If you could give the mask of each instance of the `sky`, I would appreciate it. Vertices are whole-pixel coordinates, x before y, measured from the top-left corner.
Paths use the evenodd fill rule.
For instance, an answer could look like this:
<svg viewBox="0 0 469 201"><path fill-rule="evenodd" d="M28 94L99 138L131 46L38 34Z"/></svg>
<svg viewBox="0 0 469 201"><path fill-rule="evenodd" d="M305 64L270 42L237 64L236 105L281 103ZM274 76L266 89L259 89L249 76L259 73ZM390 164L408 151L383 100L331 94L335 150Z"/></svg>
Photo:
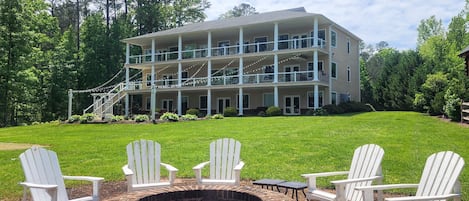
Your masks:
<svg viewBox="0 0 469 201"><path fill-rule="evenodd" d="M395 48L400 50L415 49L417 40L417 29L422 19L427 19L433 15L438 19L441 19L446 30L452 18L460 13L464 8L465 4L465 0L286 0L282 1L278 0L246 0L242 1L238 0L209 0L211 7L206 10L207 20L216 20L222 14L236 6L242 3L247 3L254 7L259 13L299 7L304 7L307 12L321 14L347 29L362 39L365 43L374 45L381 41L386 41L390 47Z"/></svg>

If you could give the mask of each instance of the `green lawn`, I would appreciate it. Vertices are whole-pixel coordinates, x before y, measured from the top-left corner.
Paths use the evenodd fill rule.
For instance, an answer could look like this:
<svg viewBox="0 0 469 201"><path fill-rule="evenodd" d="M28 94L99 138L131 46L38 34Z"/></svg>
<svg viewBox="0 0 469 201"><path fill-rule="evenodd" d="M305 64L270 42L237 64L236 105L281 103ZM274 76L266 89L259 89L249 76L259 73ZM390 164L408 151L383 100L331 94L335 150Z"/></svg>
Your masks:
<svg viewBox="0 0 469 201"><path fill-rule="evenodd" d="M242 179L278 178L287 180L306 181L299 175L306 173L341 170L347 170L354 150L358 146L369 143L379 144L385 151L383 164L384 183L418 183L427 156L435 152L450 150L456 152L469 162L469 128L455 123L446 122L414 112L376 112L339 116L313 117L309 116L293 117L263 117L227 118L220 120L212 120L154 124L58 125L41 125L0 129L0 142L29 143L45 145L57 152L64 175L87 175L104 177L107 181L125 180L121 168L126 162L125 145L132 141L139 139L150 139L158 141L161 145L163 162L169 163L179 169L177 178L194 178L192 167L199 163L208 159L208 146L211 141L223 137L235 138L242 143L241 157L246 164L241 173ZM22 189L17 183L24 179L18 155L25 150L15 150L11 151L0 151L0 200L19 200ZM461 177L463 193L463 200L469 200L469 167L465 168ZM331 187L326 180L321 180L319 184L323 187Z"/></svg>

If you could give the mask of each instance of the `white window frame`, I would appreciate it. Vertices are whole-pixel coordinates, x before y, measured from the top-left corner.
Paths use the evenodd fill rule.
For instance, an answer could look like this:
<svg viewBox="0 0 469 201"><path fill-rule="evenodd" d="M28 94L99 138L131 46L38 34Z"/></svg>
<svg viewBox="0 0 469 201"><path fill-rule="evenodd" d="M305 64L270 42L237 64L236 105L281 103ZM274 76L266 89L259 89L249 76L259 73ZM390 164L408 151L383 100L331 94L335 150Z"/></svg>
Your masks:
<svg viewBox="0 0 469 201"><path fill-rule="evenodd" d="M255 38L254 36L253 45L255 45L255 48L254 49L256 50L257 47L257 44L256 39L262 38L266 38L266 42L264 43L268 43L269 41L269 37L267 36L256 36ZM268 44L264 44L265 46L265 50L263 51L257 50L258 51L253 51L255 53L268 51ZM260 45L259 48L260 50Z"/></svg>
<svg viewBox="0 0 469 201"><path fill-rule="evenodd" d="M307 101L307 108L312 109L314 108L314 91L308 91L306 95ZM323 99L319 98L319 107L325 106L324 105L324 92L325 91L322 90L318 91L318 93L319 97L323 97L321 98ZM309 99L312 98L313 100L313 105L311 106L309 105L310 101Z"/></svg>
<svg viewBox="0 0 469 201"><path fill-rule="evenodd" d="M346 49L347 47L347 53L350 54L351 50L351 42L349 37L347 37L347 44Z"/></svg>
<svg viewBox="0 0 469 201"><path fill-rule="evenodd" d="M278 50L281 50L290 49L290 34L288 33L282 33L284 34L279 34L278 37ZM281 42L280 39L281 36L285 36L286 34L287 38L286 40L288 41ZM287 45L287 47L283 49L280 48L280 44L282 43L286 43Z"/></svg>
<svg viewBox="0 0 469 201"><path fill-rule="evenodd" d="M338 105L337 92L335 91L331 91L330 94L330 99L331 97L330 103L333 104ZM333 100L335 100L335 103L333 103Z"/></svg>
<svg viewBox="0 0 469 201"><path fill-rule="evenodd" d="M336 62L331 62L331 75L330 75L332 79L338 79L338 69L337 65L338 66ZM335 65L335 77L333 77L333 73L334 67Z"/></svg>
<svg viewBox="0 0 469 201"><path fill-rule="evenodd" d="M151 107L151 96L147 96L146 99L145 109L148 111L150 111Z"/></svg>
<svg viewBox="0 0 469 201"><path fill-rule="evenodd" d="M351 82L351 70L350 66L347 66L347 82Z"/></svg>
<svg viewBox="0 0 469 201"><path fill-rule="evenodd" d="M174 108L174 100L172 99L162 99L161 102L161 110L166 110L166 112L173 112ZM171 101L172 102L171 107L173 108L164 108L165 104L164 106L165 101L169 101L167 102Z"/></svg>
<svg viewBox="0 0 469 201"><path fill-rule="evenodd" d="M275 96L274 98L274 93L263 93L262 98L263 98L263 102L262 103L263 107L267 107L274 106L275 104L275 99L274 101ZM266 103L266 95L271 95L272 97L272 105L268 105L264 104Z"/></svg>
<svg viewBox="0 0 469 201"><path fill-rule="evenodd" d="M218 50L217 56L223 56L230 55L230 48L229 48L231 45L231 41L229 40L221 40L217 42L217 52ZM221 48L226 46L220 46L220 43L226 43L224 42L228 42L227 50L226 52L222 52L225 54L220 54L220 51L223 49Z"/></svg>
<svg viewBox="0 0 469 201"><path fill-rule="evenodd" d="M208 108L208 96L206 95L200 95L199 98L199 109L207 109ZM206 103L207 105L204 107L202 107L201 102L202 104L201 100L201 97L206 97Z"/></svg>
<svg viewBox="0 0 469 201"><path fill-rule="evenodd" d="M247 103L244 101L244 97L243 98L243 104L247 104L247 106L248 107L244 107L243 105L243 109L250 109L250 94L242 94L244 95L242 96L247 96ZM236 97L236 109L239 109L239 94L237 94Z"/></svg>
<svg viewBox="0 0 469 201"><path fill-rule="evenodd" d="M307 71L308 71L307 75L307 79L309 80L313 80L314 78L314 62L308 62L307 65ZM318 76L318 78L320 74L319 73L324 73L324 61L322 60L318 60Z"/></svg>
<svg viewBox="0 0 469 201"><path fill-rule="evenodd" d="M338 39L337 41L338 37L337 36L337 32L333 30L331 30L331 46L335 48L337 47Z"/></svg>

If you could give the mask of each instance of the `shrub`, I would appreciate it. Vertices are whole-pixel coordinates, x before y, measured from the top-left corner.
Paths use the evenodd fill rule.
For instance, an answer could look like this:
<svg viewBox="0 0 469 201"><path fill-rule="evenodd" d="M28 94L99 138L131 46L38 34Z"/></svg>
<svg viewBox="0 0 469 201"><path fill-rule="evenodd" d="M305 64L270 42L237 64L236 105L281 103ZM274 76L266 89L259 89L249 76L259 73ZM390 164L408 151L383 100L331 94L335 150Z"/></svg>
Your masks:
<svg viewBox="0 0 469 201"><path fill-rule="evenodd" d="M226 107L223 114L226 117L233 117L237 116L237 112L236 108L232 107Z"/></svg>
<svg viewBox="0 0 469 201"><path fill-rule="evenodd" d="M330 105L326 105L322 107L328 114L340 114L344 113L344 112L343 108L338 106L334 104L328 104Z"/></svg>
<svg viewBox="0 0 469 201"><path fill-rule="evenodd" d="M80 118L80 122L83 123L91 122L91 121L95 120L96 116L94 113L87 113L83 114Z"/></svg>
<svg viewBox="0 0 469 201"><path fill-rule="evenodd" d="M222 119L225 117L221 114L216 114L212 116L211 115L211 119Z"/></svg>
<svg viewBox="0 0 469 201"><path fill-rule="evenodd" d="M267 116L281 116L282 114L281 109L279 107L273 106L269 106L271 107L267 108L266 113Z"/></svg>
<svg viewBox="0 0 469 201"><path fill-rule="evenodd" d="M265 111L259 111L257 115L258 116L265 117L266 115Z"/></svg>
<svg viewBox="0 0 469 201"><path fill-rule="evenodd" d="M78 122L79 121L81 116L79 115L72 115L68 120L69 124L70 123Z"/></svg>
<svg viewBox="0 0 469 201"><path fill-rule="evenodd" d="M189 109L186 111L186 114L194 115L198 116L200 113L201 112L197 109L193 108Z"/></svg>
<svg viewBox="0 0 469 201"><path fill-rule="evenodd" d="M196 115L190 114L185 114L187 115L183 115L181 118L184 120L196 120L198 117Z"/></svg>
<svg viewBox="0 0 469 201"><path fill-rule="evenodd" d="M339 108L340 107L343 109L344 113L359 112L369 112L373 110L370 107L363 103L359 102L350 101L348 102L344 102L340 104L339 103Z"/></svg>
<svg viewBox="0 0 469 201"><path fill-rule="evenodd" d="M135 117L135 121L138 122L142 122L149 121L149 117L146 115L136 115Z"/></svg>
<svg viewBox="0 0 469 201"><path fill-rule="evenodd" d="M32 123L31 125L40 125L40 122L35 121L33 122Z"/></svg>
<svg viewBox="0 0 469 201"><path fill-rule="evenodd" d="M316 109L308 110L305 115L310 116L324 116L328 114L326 110L322 108L318 108Z"/></svg>
<svg viewBox="0 0 469 201"><path fill-rule="evenodd" d="M453 94L445 94L446 102L444 106L444 111L447 116L453 121L460 121L461 119L461 114L460 116L461 110L461 105L460 107L461 99L459 98Z"/></svg>
<svg viewBox="0 0 469 201"><path fill-rule="evenodd" d="M164 114L160 116L160 120L173 121L177 121L179 120L179 116L177 114L169 112L165 112Z"/></svg>
<svg viewBox="0 0 469 201"><path fill-rule="evenodd" d="M116 115L117 116L113 116L111 119L111 122L118 122L124 120L124 116Z"/></svg>

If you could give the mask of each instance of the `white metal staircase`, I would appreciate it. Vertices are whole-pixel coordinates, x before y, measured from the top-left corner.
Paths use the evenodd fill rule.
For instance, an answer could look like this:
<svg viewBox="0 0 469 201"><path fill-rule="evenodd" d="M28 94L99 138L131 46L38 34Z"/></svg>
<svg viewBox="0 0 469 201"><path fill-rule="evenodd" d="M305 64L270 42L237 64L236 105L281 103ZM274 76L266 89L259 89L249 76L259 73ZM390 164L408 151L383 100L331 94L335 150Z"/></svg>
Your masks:
<svg viewBox="0 0 469 201"><path fill-rule="evenodd" d="M106 116L106 114L113 114L113 108L114 104L115 104L123 98L124 98L127 93L125 89L125 85L124 83L120 83L117 85L108 92L101 95L99 99L95 99L92 105L83 110L83 114L88 113L92 113L96 114L98 118L101 118Z"/></svg>

